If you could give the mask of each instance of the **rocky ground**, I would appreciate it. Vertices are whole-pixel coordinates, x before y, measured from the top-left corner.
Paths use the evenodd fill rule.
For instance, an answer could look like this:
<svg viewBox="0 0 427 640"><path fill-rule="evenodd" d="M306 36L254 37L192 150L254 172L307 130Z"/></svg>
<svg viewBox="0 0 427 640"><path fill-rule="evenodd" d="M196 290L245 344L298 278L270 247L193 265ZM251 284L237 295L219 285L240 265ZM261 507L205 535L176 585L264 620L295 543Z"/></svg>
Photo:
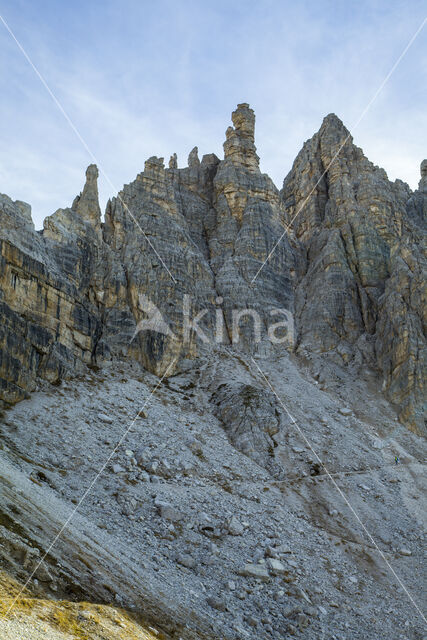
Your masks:
<svg viewBox="0 0 427 640"><path fill-rule="evenodd" d="M251 358L221 347L206 357L183 364L180 372L159 384L159 378L125 360L65 381L56 387L42 381L33 396L6 411L1 422L1 554L4 568L23 583L31 576L28 588L37 597L111 602L131 612L137 611L169 638L301 638L351 640L384 638L413 640L423 638L423 556L425 529L425 441L402 426L388 403L380 395L372 370L356 381L343 371L338 382L325 383L325 374L313 377L311 366L298 364L292 355L256 359L265 379ZM49 545L68 518L69 523L51 550ZM41 566L37 566L44 551L49 553ZM3 638L9 623L1 620Z"/></svg>

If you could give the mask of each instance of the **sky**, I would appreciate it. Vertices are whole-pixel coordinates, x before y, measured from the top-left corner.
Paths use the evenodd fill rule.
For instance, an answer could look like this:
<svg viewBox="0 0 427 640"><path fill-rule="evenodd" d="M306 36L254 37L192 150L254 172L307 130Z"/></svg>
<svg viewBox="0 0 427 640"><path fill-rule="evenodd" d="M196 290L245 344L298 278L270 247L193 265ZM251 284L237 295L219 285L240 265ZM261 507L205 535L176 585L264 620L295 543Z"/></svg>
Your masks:
<svg viewBox="0 0 427 640"><path fill-rule="evenodd" d="M188 152L197 144L200 156L213 152L222 158L226 128L231 124L231 113L239 102L248 102L256 112L256 142L262 170L270 175L279 189L303 143L318 130L325 115L337 113L370 160L385 169L390 179L402 178L413 190L418 185L420 161L427 156L427 23L359 123L360 117L427 14L425 1L291 0L93 0L0 0L0 13L77 130L77 135L3 24L0 21L0 192L31 204L36 228L41 228L45 217L61 207L70 206L75 196L83 189L85 167L96 160L101 173L99 184L101 206L142 171L147 158L154 155L166 158L176 151L180 168L187 165Z"/></svg>

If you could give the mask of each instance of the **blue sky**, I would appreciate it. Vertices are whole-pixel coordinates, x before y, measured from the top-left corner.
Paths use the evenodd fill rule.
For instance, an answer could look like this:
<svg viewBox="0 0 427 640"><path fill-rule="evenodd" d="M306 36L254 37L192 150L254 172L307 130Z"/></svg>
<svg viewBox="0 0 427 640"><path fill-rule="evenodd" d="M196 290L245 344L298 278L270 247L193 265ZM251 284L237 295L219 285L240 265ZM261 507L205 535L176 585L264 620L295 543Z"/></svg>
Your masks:
<svg viewBox="0 0 427 640"><path fill-rule="evenodd" d="M72 1L0 0L0 12L63 106L116 189L101 177L99 183L102 208L112 195L144 168L144 161L153 154L167 159L177 151L179 166L186 166L188 152L197 144L200 155L212 152L223 158L222 146L232 110L240 102L249 102L256 112L256 142L262 170L269 173L279 188L303 142L317 131L326 113L335 112L350 130L427 13L425 2L377 1L214 0ZM0 26L0 70L2 85L0 105L0 192L31 203L36 227L41 228L43 218L61 207L69 206L83 185L85 168L92 160L1 23ZM385 168L391 180L400 177L415 189L419 179L419 164L427 154L427 24L355 131L353 137L371 161Z"/></svg>

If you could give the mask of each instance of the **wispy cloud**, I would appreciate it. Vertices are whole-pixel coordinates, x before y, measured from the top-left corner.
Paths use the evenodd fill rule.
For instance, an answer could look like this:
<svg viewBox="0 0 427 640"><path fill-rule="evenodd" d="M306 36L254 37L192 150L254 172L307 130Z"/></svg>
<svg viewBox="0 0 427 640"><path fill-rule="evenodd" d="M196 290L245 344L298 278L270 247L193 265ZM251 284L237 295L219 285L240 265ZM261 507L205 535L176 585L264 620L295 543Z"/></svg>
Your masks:
<svg viewBox="0 0 427 640"><path fill-rule="evenodd" d="M217 2L213 5L194 0L178 3L167 0L157 2L105 1L64 3L19 1L2 3L3 13L116 187L132 180L152 154L167 157L176 151L182 167L192 146L198 144L201 154L214 152L221 156L224 133L236 103L247 100L257 113L257 144L262 166L279 186L304 142L318 129L324 116L333 110L350 129L424 16L422 2L412 2L410 13L406 2L375 2L345 3L308 1L296 3L280 0ZM4 87L0 109L0 191L31 203L36 224L60 206L67 206L82 188L84 169L91 160L6 32L0 29L0 69ZM422 133L427 129L426 84L420 80L426 72L425 32L414 45L375 104L355 133L355 141L373 161L386 169L391 179L399 177L415 188L419 177L419 165L424 153ZM110 186L100 180L101 203L113 194Z"/></svg>

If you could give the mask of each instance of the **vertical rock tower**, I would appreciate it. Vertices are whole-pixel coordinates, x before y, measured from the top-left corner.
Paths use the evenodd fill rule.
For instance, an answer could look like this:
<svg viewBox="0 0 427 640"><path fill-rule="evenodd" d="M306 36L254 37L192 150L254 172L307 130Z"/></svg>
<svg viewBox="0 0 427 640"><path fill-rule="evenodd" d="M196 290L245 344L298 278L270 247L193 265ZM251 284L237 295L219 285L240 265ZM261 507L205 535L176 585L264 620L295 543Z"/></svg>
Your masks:
<svg viewBox="0 0 427 640"><path fill-rule="evenodd" d="M94 228L100 228L101 218L101 212L99 202L98 186L97 182L99 174L98 167L94 164L92 164L87 167L86 174L86 182L84 186L83 191L80 195L75 198L72 207L83 219L90 222Z"/></svg>
<svg viewBox="0 0 427 640"><path fill-rule="evenodd" d="M251 171L259 171L259 159L254 142L255 120L255 116L254 112L247 103L240 103L232 114L232 120L234 127L229 126L226 132L226 140L224 144L224 150L225 160L230 160L237 165L242 166Z"/></svg>

